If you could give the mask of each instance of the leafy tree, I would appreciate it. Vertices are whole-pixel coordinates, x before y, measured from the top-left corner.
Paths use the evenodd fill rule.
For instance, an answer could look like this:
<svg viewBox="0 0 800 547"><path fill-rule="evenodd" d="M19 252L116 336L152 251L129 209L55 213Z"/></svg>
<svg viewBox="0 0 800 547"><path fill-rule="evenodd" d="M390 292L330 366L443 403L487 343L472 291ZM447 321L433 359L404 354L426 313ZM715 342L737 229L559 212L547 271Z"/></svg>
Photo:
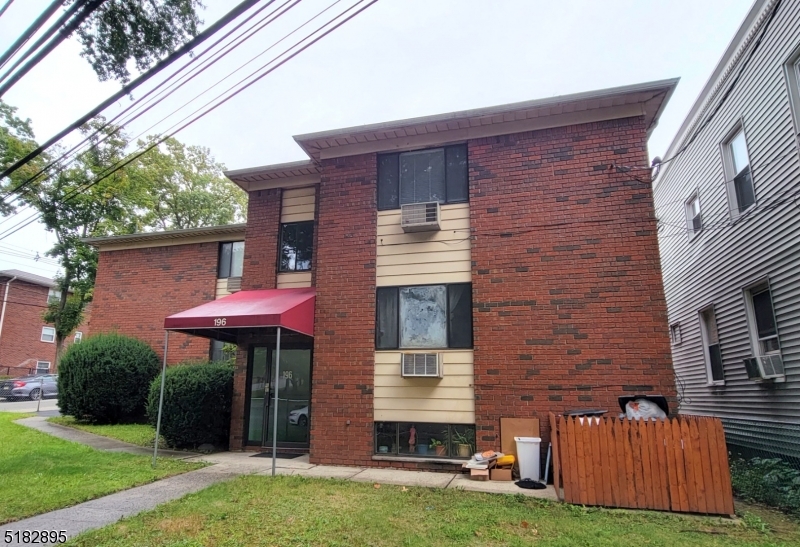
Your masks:
<svg viewBox="0 0 800 547"><path fill-rule="evenodd" d="M37 147L30 119L23 120L15 115L16 109L0 100L0 170L3 170L26 155ZM5 195L12 189L18 186L37 172L42 160L40 160L26 165L12 174L11 177L0 183L0 191ZM10 203L10 198L0 201L0 215L5 215L13 212L14 208Z"/></svg>
<svg viewBox="0 0 800 547"><path fill-rule="evenodd" d="M145 71L163 57L171 53L197 34L198 26L202 23L197 14L197 10L204 7L200 0L107 0L79 27L76 34L83 47L81 55L88 60L101 81L115 79L127 83L130 79L128 64L131 60L139 71Z"/></svg>
<svg viewBox="0 0 800 547"><path fill-rule="evenodd" d="M173 138L168 138L165 142L140 157L125 168L131 183L142 191L144 201L141 205L146 212L139 219L144 227L163 230L170 229L182 229L227 224L244 221L248 199L245 193L226 179L223 174L224 166L216 162L207 148L186 145ZM138 147L147 146L146 142L139 141ZM156 137L150 137L150 143Z"/></svg>

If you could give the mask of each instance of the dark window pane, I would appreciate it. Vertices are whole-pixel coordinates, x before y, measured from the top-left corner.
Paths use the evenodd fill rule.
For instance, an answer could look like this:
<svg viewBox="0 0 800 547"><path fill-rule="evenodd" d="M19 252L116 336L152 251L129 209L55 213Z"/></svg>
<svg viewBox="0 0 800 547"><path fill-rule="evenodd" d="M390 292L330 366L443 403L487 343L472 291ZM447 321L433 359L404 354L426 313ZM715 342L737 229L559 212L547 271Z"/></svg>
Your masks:
<svg viewBox="0 0 800 547"><path fill-rule="evenodd" d="M752 295L752 299L757 329L759 338L765 338L771 336L775 336L777 333L775 324L770 292L769 289Z"/></svg>
<svg viewBox="0 0 800 547"><path fill-rule="evenodd" d="M440 285L430 286L402 287L399 291L400 313L400 348L442 348L447 347L446 303L447 299L445 285Z"/></svg>
<svg viewBox="0 0 800 547"><path fill-rule="evenodd" d="M398 154L387 154L378 156L378 210L396 209L400 207L399 198L399 158Z"/></svg>
<svg viewBox="0 0 800 547"><path fill-rule="evenodd" d="M280 271L294 271L297 257L297 234L296 225L292 224L283 224L281 230L281 254L279 267Z"/></svg>
<svg viewBox="0 0 800 547"><path fill-rule="evenodd" d="M306 271L311 269L313 246L313 232L314 226L313 222L305 222L297 225L297 256L295 266L295 271Z"/></svg>
<svg viewBox="0 0 800 547"><path fill-rule="evenodd" d="M719 344L715 344L708 347L711 367L712 379L714 381L720 381L724 380L724 374L720 346Z"/></svg>
<svg viewBox="0 0 800 547"><path fill-rule="evenodd" d="M232 249L232 243L223 243L220 247L220 252L218 266L218 278L230 278Z"/></svg>
<svg viewBox="0 0 800 547"><path fill-rule="evenodd" d="M297 223L283 224L281 228L281 245L280 262L279 267L280 271L306 271L311 269L311 262L313 251L313 222L303 222Z"/></svg>
<svg viewBox="0 0 800 547"><path fill-rule="evenodd" d="M435 149L400 154L400 204L416 203L438 201L444 204L445 198L445 172L444 149Z"/></svg>
<svg viewBox="0 0 800 547"><path fill-rule="evenodd" d="M449 347L454 348L472 348L472 307L471 284L456 284L448 286L449 296Z"/></svg>
<svg viewBox="0 0 800 547"><path fill-rule="evenodd" d="M753 184L750 168L748 167L741 173L735 177L734 182L738 210L742 212L755 203L755 200Z"/></svg>
<svg viewBox="0 0 800 547"><path fill-rule="evenodd" d="M394 349L398 347L398 289L394 287L387 288L377 288L377 295L376 332L376 348L381 349Z"/></svg>
<svg viewBox="0 0 800 547"><path fill-rule="evenodd" d="M450 203L468 201L468 180L467 147L465 143L464 145L450 146L445 149L446 155L446 180L447 202Z"/></svg>

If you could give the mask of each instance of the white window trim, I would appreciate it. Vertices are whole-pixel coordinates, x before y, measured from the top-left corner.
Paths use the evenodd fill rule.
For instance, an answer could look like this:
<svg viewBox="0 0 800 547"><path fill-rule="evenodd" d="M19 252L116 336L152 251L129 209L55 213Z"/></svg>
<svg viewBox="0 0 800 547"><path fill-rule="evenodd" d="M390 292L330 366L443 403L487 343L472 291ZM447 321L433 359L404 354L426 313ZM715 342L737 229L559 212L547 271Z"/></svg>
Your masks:
<svg viewBox="0 0 800 547"><path fill-rule="evenodd" d="M702 204L699 197L699 192L695 191L684 203L684 213L686 221L689 238L690 241L701 234L704 229L704 224L702 220ZM695 230L693 224L693 217L690 217L690 206L695 199L697 201L701 222L701 226L699 230Z"/></svg>
<svg viewBox="0 0 800 547"><path fill-rule="evenodd" d="M712 304L698 310L698 318L700 326L702 348L706 372L706 386L725 386L724 362L723 365L723 379L714 381L711 366L711 358L709 350L709 343L710 339L707 327L702 314L710 310L714 316L715 323L716 321L716 313L715 306ZM719 325L717 322L717 335L719 339Z"/></svg>
<svg viewBox="0 0 800 547"><path fill-rule="evenodd" d="M723 166L724 184L728 200L728 207L731 217L734 222L743 217L753 210L758 204L758 197L755 190L755 177L752 159L746 131L742 119L739 119L725 136L720 145ZM743 211L739 211L734 184L734 177L738 174L734 172L733 160L730 145L733 140L740 132L743 134L748 157L748 165L750 170L751 182L753 188L754 202L748 208Z"/></svg>
<svg viewBox="0 0 800 547"><path fill-rule="evenodd" d="M782 353L777 320L774 314L774 304L771 287L768 277L746 286L743 290L748 331L753 358L768 355L781 355ZM775 323L776 335L779 348L777 351L766 353L761 353L760 341L758 334L754 308L752 300L752 291L766 288L770 293L770 301L773 311L773 320Z"/></svg>
<svg viewBox="0 0 800 547"><path fill-rule="evenodd" d="M800 43L789 56L784 64L784 69L794 122L795 142L800 148Z"/></svg>
<svg viewBox="0 0 800 547"><path fill-rule="evenodd" d="M46 327L42 327L42 330L40 340L41 342L50 343L55 343L56 333L55 329L56 328L44 326ZM49 340L45 339L45 331L52 331L52 340Z"/></svg>
<svg viewBox="0 0 800 547"><path fill-rule="evenodd" d="M44 374L49 373L51 366L51 362L47 361L37 361L36 364L36 373L39 374ZM45 372L40 372L40 369L39 364L41 363L46 363L47 365L47 371Z"/></svg>

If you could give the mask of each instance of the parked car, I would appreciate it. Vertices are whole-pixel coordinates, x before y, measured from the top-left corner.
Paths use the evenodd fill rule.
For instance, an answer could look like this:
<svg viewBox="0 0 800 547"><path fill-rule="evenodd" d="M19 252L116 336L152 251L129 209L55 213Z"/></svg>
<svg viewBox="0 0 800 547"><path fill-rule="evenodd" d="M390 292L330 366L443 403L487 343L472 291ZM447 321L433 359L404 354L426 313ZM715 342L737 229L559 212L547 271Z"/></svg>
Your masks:
<svg viewBox="0 0 800 547"><path fill-rule="evenodd" d="M45 398L57 396L58 392L57 379L57 375L53 374L28 376L0 381L0 399L14 400L23 398L27 398L31 400L38 400L43 394Z"/></svg>
<svg viewBox="0 0 800 547"><path fill-rule="evenodd" d="M302 408L291 411L288 416L289 423L293 425L297 425L301 427L307 427L308 423L308 406Z"/></svg>

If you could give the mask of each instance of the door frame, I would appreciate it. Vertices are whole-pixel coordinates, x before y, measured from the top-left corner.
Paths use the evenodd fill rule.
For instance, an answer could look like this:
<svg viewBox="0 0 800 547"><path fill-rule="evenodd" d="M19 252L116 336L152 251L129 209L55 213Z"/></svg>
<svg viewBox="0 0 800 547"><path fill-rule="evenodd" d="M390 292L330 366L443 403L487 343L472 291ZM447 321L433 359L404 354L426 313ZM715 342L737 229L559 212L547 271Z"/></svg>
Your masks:
<svg viewBox="0 0 800 547"><path fill-rule="evenodd" d="M264 415L264 428L261 442L249 442L250 403L252 391L251 387L253 372L253 361L254 349L262 347L268 349L267 362L268 368L271 369L272 356L275 351L275 344L256 342L248 345L247 354L247 370L245 386L245 398L243 422L243 446L271 449L271 444L267 446L267 433L266 429L268 426L269 406L274 398L274 394L265 394L265 402L262 410ZM310 350L309 375L309 398L308 425L310 433L312 410L313 376L313 360L314 346L313 339L309 342L293 342L281 344L281 350ZM286 449L308 451L310 446L310 434L308 443L297 443L277 442L277 450ZM270 387L275 380L270 369Z"/></svg>

